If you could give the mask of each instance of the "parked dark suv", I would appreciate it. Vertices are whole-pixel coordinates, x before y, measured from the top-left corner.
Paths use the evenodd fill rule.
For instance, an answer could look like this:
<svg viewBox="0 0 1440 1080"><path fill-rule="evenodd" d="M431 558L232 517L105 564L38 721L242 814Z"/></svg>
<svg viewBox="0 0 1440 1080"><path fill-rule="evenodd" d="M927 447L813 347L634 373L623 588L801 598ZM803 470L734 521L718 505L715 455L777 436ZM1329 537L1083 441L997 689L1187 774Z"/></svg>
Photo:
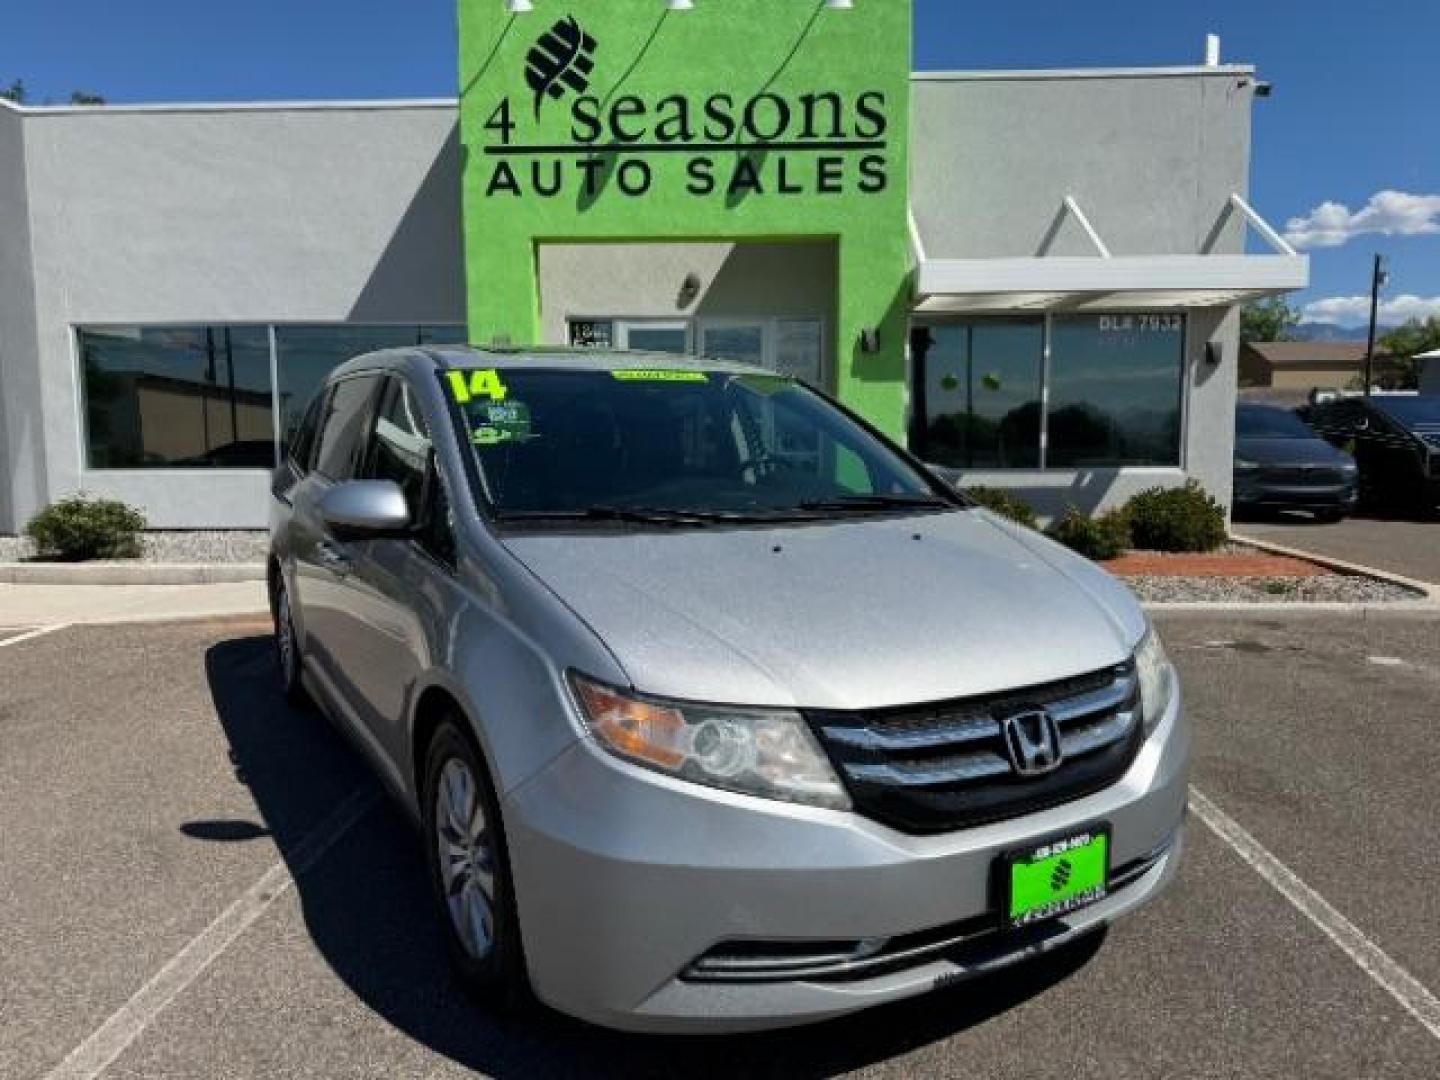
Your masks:
<svg viewBox="0 0 1440 1080"><path fill-rule="evenodd" d="M1354 397L1318 403L1301 412L1307 423L1328 441L1353 453L1359 467L1362 499L1369 502L1382 503L1434 516L1440 500L1440 396L1381 395L1368 398Z"/></svg>
<svg viewBox="0 0 1440 1080"><path fill-rule="evenodd" d="M1333 446L1306 425L1292 410L1271 406L1246 403L1237 407L1234 470L1234 502L1237 512L1286 509L1309 511L1320 521L1338 521L1353 511L1358 498L1358 468L1352 456Z"/></svg>

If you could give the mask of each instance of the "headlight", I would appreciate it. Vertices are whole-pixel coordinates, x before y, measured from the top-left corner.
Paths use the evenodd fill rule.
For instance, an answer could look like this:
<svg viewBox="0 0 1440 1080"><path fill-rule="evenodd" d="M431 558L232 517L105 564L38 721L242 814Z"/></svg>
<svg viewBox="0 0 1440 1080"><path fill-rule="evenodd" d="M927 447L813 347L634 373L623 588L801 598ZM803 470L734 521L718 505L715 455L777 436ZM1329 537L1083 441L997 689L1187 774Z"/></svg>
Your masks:
<svg viewBox="0 0 1440 1080"><path fill-rule="evenodd" d="M836 809L850 809L850 800L804 719L793 711L749 709L641 699L572 674L572 680L589 727L601 745L626 760L692 782L741 793Z"/></svg>
<svg viewBox="0 0 1440 1080"><path fill-rule="evenodd" d="M1234 461L1234 468L1238 471L1250 471L1260 468L1259 463L1247 459L1237 458Z"/></svg>
<svg viewBox="0 0 1440 1080"><path fill-rule="evenodd" d="M1354 474L1358 473L1358 465L1352 461L1341 462L1339 466L1340 471L1344 474Z"/></svg>
<svg viewBox="0 0 1440 1080"><path fill-rule="evenodd" d="M1147 738L1156 730L1175 692L1175 671L1170 662L1157 632L1149 627L1134 656L1140 689L1144 731Z"/></svg>

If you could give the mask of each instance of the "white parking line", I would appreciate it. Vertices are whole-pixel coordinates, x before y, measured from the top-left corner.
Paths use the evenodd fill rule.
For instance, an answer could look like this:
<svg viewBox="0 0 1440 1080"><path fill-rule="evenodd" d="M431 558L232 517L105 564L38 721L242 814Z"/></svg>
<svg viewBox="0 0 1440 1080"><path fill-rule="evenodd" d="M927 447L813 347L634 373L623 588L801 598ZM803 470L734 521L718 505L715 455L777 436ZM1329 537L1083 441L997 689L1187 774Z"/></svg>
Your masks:
<svg viewBox="0 0 1440 1080"><path fill-rule="evenodd" d="M204 930L191 940L118 1010L49 1073L46 1080L91 1080L101 1074L181 992L196 980L255 921L293 885L294 878L310 869L352 828L378 800L375 791L362 789L349 796L325 821L296 845L288 861L275 864Z"/></svg>
<svg viewBox="0 0 1440 1080"><path fill-rule="evenodd" d="M17 644L47 635L67 628L71 624L56 624L28 631L0 641L0 648Z"/></svg>
<svg viewBox="0 0 1440 1080"><path fill-rule="evenodd" d="M1436 1038L1440 1040L1440 1001L1420 982L1392 959L1342 914L1273 855L1254 837L1193 786L1190 791L1190 806L1201 820L1264 879L1325 934L1359 967L1408 1011Z"/></svg>

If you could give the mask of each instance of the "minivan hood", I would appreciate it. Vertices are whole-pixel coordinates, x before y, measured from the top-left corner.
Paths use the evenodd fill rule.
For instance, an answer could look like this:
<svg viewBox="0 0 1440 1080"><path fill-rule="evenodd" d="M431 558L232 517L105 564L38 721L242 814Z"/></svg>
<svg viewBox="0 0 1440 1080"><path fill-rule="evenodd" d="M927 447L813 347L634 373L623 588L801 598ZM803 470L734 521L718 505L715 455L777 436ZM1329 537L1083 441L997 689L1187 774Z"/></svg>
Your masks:
<svg viewBox="0 0 1440 1080"><path fill-rule="evenodd" d="M1237 437L1235 444L1235 457L1262 465L1286 466L1309 465L1338 466L1353 462L1353 457L1319 437L1311 439L1293 438Z"/></svg>
<svg viewBox="0 0 1440 1080"><path fill-rule="evenodd" d="M1045 539L974 509L937 515L866 519L812 526L648 532L510 535L504 543L600 637L638 690L655 695L717 703L851 709L943 700L1049 682L1123 662L1143 632L1143 617L1131 594L1105 572Z"/></svg>

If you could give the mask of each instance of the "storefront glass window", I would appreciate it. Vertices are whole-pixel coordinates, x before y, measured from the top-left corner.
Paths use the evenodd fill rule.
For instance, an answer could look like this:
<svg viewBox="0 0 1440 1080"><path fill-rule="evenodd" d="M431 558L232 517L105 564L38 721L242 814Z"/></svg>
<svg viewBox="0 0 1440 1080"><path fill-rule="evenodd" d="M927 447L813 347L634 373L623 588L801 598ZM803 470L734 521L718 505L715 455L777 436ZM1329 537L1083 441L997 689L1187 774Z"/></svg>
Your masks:
<svg viewBox="0 0 1440 1080"><path fill-rule="evenodd" d="M200 467L271 468L276 464L268 334L265 327L221 327L116 328L79 331L79 341L87 420L88 466L95 469Z"/></svg>
<svg viewBox="0 0 1440 1080"><path fill-rule="evenodd" d="M462 325L357 326L344 324L276 327L273 359L270 326L113 327L80 329L77 333L82 366L87 424L87 464L95 469L180 467L273 468L277 462L277 444L298 422L312 396L334 368L355 356L382 348L465 343L467 333ZM272 358L279 386L272 386Z"/></svg>
<svg viewBox="0 0 1440 1080"><path fill-rule="evenodd" d="M1179 465L1185 319L1174 313L1115 314L1053 317L1051 326L1046 449L1041 451L1040 424L1045 324L1043 319L921 325L911 332L918 404L915 448L932 463L959 469L1010 469L1163 466Z"/></svg>
<svg viewBox="0 0 1440 1080"><path fill-rule="evenodd" d="M1047 465L1057 468L1137 466L1174 466L1180 463L1181 393L1184 347L1184 318L1177 314L1147 313L1055 317L1052 326Z"/></svg>
<svg viewBox="0 0 1440 1080"><path fill-rule="evenodd" d="M931 462L956 468L1012 469L1038 467L1041 371L1043 356L1043 324L1036 322L995 322L938 325L918 328L912 342L924 376L924 453Z"/></svg>

